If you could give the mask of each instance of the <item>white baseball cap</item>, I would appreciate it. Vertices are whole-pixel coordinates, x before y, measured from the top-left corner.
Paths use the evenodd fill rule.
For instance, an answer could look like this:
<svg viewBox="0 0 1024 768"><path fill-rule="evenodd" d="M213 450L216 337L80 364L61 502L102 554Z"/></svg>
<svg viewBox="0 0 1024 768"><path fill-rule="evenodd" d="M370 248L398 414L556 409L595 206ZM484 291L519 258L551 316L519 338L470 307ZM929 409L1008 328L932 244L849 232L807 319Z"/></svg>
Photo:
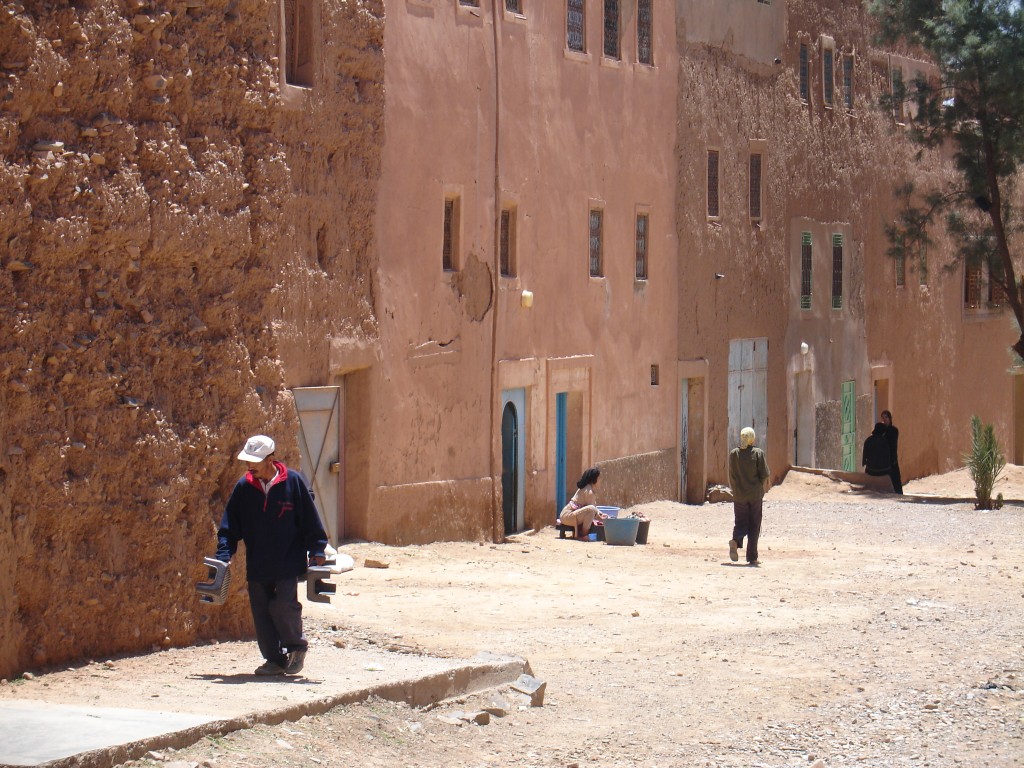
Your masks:
<svg viewBox="0 0 1024 768"><path fill-rule="evenodd" d="M275 449L275 443L273 439L264 435L255 435L248 439L243 450L236 456L239 460L258 463L262 461L268 456L274 453Z"/></svg>

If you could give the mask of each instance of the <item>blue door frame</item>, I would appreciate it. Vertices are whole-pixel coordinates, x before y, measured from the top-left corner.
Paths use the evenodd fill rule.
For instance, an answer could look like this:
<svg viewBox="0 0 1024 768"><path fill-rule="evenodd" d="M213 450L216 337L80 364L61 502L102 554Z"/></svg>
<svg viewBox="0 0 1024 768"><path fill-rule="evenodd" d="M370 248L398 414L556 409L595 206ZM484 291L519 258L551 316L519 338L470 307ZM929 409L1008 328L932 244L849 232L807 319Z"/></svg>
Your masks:
<svg viewBox="0 0 1024 768"><path fill-rule="evenodd" d="M568 392L561 392L556 394L556 493L556 515L562 510L567 502L567 479L566 474L567 448L568 410Z"/></svg>

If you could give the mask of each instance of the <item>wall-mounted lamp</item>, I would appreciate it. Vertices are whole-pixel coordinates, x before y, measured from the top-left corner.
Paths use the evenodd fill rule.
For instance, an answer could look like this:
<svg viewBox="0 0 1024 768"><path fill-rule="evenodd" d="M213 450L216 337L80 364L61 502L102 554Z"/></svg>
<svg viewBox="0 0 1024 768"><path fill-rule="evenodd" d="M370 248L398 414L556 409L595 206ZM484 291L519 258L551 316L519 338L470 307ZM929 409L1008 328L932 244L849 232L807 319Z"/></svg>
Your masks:
<svg viewBox="0 0 1024 768"><path fill-rule="evenodd" d="M527 290L523 290L521 294L521 303L522 307L527 308L531 308L533 304L534 297L533 292Z"/></svg>
<svg viewBox="0 0 1024 768"><path fill-rule="evenodd" d="M723 279L725 276L725 274L716 272L714 276L716 280Z"/></svg>

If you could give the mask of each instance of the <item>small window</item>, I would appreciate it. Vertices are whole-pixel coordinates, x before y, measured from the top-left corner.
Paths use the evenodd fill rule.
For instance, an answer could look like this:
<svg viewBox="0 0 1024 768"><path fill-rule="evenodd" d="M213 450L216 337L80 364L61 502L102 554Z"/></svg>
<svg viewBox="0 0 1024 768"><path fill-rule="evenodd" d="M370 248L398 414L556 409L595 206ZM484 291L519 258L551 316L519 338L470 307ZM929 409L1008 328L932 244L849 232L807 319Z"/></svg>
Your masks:
<svg viewBox="0 0 1024 768"><path fill-rule="evenodd" d="M762 159L763 157L761 153L751 153L749 159L749 215L752 220L760 220L762 217Z"/></svg>
<svg viewBox="0 0 1024 768"><path fill-rule="evenodd" d="M834 106L834 49L827 47L823 49L822 64L823 90L823 96L824 104L828 107Z"/></svg>
<svg viewBox="0 0 1024 768"><path fill-rule="evenodd" d="M457 258L459 249L460 203L460 197L447 197L444 202L444 221L442 266L445 271L453 271L457 269Z"/></svg>
<svg viewBox="0 0 1024 768"><path fill-rule="evenodd" d="M500 230L500 267L502 276L511 277L517 274L516 254L516 209L512 207L506 207L501 211Z"/></svg>
<svg viewBox="0 0 1024 768"><path fill-rule="evenodd" d="M652 386L659 386L660 376L659 366L656 364L652 364L650 367L650 378Z"/></svg>
<svg viewBox="0 0 1024 768"><path fill-rule="evenodd" d="M716 150L709 150L707 154L707 214L709 218L716 218L720 216L719 197L719 152Z"/></svg>
<svg viewBox="0 0 1024 768"><path fill-rule="evenodd" d="M463 6L474 7L479 7L479 0L459 0L459 4Z"/></svg>
<svg viewBox="0 0 1024 768"><path fill-rule="evenodd" d="M803 311L811 309L812 303L812 237L810 232L803 232L801 236L801 286L800 307Z"/></svg>
<svg viewBox="0 0 1024 768"><path fill-rule="evenodd" d="M648 280L648 255L649 233L649 215L645 213L636 215L635 266L635 276L636 280Z"/></svg>
<svg viewBox="0 0 1024 768"><path fill-rule="evenodd" d="M853 77L854 60L852 54L845 54L842 59L843 73L843 96L845 108L851 112L854 106Z"/></svg>
<svg viewBox="0 0 1024 768"><path fill-rule="evenodd" d="M283 0L284 10L285 79L286 84L304 87L313 87L313 9L311 0Z"/></svg>
<svg viewBox="0 0 1024 768"><path fill-rule="evenodd" d="M999 267L992 263L989 264L988 302L991 307L1000 307L1006 305L1008 301L1007 291L1005 285L1005 271L1000 263Z"/></svg>
<svg viewBox="0 0 1024 768"><path fill-rule="evenodd" d="M585 32L586 0L567 0L567 47L571 50L585 53Z"/></svg>
<svg viewBox="0 0 1024 768"><path fill-rule="evenodd" d="M799 91L800 97L804 102L809 102L809 52L807 43L801 43L799 50Z"/></svg>
<svg viewBox="0 0 1024 768"><path fill-rule="evenodd" d="M927 246L922 243L918 254L918 270L919 286L925 286L928 284L929 270L927 251Z"/></svg>
<svg viewBox="0 0 1024 768"><path fill-rule="evenodd" d="M843 235L835 234L832 239L833 253L832 276L832 308L837 310L842 309L843 301Z"/></svg>
<svg viewBox="0 0 1024 768"><path fill-rule="evenodd" d="M982 307L983 287L983 277L981 264L965 263L964 298L964 304L966 308L976 309Z"/></svg>
<svg viewBox="0 0 1024 768"><path fill-rule="evenodd" d="M505 0L505 10L516 14L523 15L523 5L522 0Z"/></svg>
<svg viewBox="0 0 1024 768"><path fill-rule="evenodd" d="M604 0L604 42L603 51L605 57L617 60L621 58L620 47L620 9L619 0Z"/></svg>
<svg viewBox="0 0 1024 768"><path fill-rule="evenodd" d="M603 211L599 209L591 209L589 217L589 262L590 276L599 277L603 275Z"/></svg>
<svg viewBox="0 0 1024 768"><path fill-rule="evenodd" d="M637 59L639 63L653 66L653 7L653 0L638 0L637 9Z"/></svg>
<svg viewBox="0 0 1024 768"><path fill-rule="evenodd" d="M905 255L902 249L896 253L894 261L895 277L895 282L897 287L904 287L906 280L906 262Z"/></svg>

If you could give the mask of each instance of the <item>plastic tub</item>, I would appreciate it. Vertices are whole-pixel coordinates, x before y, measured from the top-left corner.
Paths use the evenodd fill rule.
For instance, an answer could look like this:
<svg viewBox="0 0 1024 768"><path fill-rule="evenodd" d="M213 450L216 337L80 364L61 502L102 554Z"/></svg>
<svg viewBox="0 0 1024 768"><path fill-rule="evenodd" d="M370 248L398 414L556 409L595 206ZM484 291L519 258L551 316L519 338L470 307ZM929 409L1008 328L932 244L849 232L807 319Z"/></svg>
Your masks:
<svg viewBox="0 0 1024 768"><path fill-rule="evenodd" d="M621 508L616 506L604 506L598 505L597 509L611 518L617 518L618 514L621 510Z"/></svg>
<svg viewBox="0 0 1024 768"><path fill-rule="evenodd" d="M639 527L639 519L635 518L625 518L621 519L609 518L604 523L606 543L610 545L633 546L636 542L637 535Z"/></svg>

